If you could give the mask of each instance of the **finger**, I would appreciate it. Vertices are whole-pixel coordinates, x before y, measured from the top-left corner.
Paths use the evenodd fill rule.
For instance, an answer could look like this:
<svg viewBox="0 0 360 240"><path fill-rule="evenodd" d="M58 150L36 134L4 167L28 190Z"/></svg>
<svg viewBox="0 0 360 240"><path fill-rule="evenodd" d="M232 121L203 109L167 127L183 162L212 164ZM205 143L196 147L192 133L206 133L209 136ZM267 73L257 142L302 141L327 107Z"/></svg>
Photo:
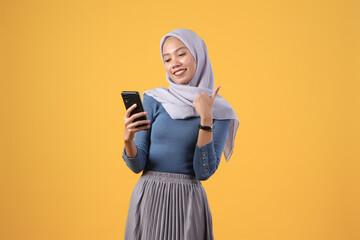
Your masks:
<svg viewBox="0 0 360 240"><path fill-rule="evenodd" d="M131 122L132 121L133 121L137 118L144 116L146 116L147 112L142 112L134 114L129 118Z"/></svg>
<svg viewBox="0 0 360 240"><path fill-rule="evenodd" d="M150 125L146 125L146 126L135 128L135 130L136 132L148 129L150 128Z"/></svg>
<svg viewBox="0 0 360 240"><path fill-rule="evenodd" d="M132 131L130 132L135 133L142 130L149 129L150 127L150 125L145 125L147 126L137 127L135 129L135 127L130 130Z"/></svg>
<svg viewBox="0 0 360 240"><path fill-rule="evenodd" d="M219 90L221 86L218 86L212 94L211 98L214 99L215 99L216 96L219 91Z"/></svg>
<svg viewBox="0 0 360 240"><path fill-rule="evenodd" d="M128 118L129 118L132 111L136 108L137 104L136 103L134 104L130 107L127 109L125 117L126 116Z"/></svg>
<svg viewBox="0 0 360 240"><path fill-rule="evenodd" d="M142 112L134 114L129 117L124 117L125 126L126 125L131 124L135 119L143 116L146 116L147 112Z"/></svg>
<svg viewBox="0 0 360 240"><path fill-rule="evenodd" d="M139 120L141 121L137 121L128 125L128 128L135 128L137 126L145 124L149 124L150 122L150 120Z"/></svg>

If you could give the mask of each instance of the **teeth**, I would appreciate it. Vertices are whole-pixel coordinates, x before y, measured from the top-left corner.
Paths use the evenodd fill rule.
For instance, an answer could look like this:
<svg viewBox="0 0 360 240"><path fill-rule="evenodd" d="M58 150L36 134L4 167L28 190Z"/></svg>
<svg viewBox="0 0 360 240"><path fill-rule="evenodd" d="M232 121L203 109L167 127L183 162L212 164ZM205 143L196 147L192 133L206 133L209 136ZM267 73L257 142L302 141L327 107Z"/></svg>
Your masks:
<svg viewBox="0 0 360 240"><path fill-rule="evenodd" d="M184 72L186 70L183 70L176 72L175 75L178 75Z"/></svg>

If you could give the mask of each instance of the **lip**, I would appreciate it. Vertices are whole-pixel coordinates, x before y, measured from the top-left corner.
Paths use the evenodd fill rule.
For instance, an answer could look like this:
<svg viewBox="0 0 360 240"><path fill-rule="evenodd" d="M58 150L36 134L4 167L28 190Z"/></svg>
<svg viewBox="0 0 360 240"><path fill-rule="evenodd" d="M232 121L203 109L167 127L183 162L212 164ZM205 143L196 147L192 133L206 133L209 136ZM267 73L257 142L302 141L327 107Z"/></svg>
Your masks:
<svg viewBox="0 0 360 240"><path fill-rule="evenodd" d="M187 69L179 69L175 71L172 73L176 76L180 76L184 73L185 73ZM179 75L175 75L176 72L183 71L181 70L186 70L184 72Z"/></svg>

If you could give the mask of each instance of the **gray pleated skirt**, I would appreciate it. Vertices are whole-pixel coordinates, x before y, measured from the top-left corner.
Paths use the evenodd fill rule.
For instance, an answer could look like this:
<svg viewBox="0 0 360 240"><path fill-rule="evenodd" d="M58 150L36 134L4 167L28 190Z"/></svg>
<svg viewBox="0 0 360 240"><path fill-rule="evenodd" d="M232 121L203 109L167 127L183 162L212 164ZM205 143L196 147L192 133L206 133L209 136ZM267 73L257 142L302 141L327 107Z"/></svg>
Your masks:
<svg viewBox="0 0 360 240"><path fill-rule="evenodd" d="M207 240L214 239L213 234L212 218L205 190L200 181L195 178L195 176L184 174L162 172L150 171L144 171L137 183L134 189L131 197L125 231L125 240Z"/></svg>

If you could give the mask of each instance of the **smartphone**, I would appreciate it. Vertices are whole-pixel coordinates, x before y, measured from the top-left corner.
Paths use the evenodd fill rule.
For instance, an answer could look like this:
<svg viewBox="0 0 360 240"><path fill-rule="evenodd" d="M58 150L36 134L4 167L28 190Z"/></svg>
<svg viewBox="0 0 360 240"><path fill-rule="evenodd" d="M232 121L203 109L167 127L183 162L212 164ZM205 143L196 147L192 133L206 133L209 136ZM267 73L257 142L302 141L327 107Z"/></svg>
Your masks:
<svg viewBox="0 0 360 240"><path fill-rule="evenodd" d="M135 109L134 108L130 114L130 116L137 113L144 112L144 111L141 99L138 91L122 91L122 93L121 93L125 106L126 109L130 108L132 105L136 103L137 105ZM135 122L141 120L147 120L146 116L142 116L142 117L137 118L132 122ZM136 128L139 127L146 126L149 124L144 124L136 126ZM147 130L149 129L144 129Z"/></svg>

